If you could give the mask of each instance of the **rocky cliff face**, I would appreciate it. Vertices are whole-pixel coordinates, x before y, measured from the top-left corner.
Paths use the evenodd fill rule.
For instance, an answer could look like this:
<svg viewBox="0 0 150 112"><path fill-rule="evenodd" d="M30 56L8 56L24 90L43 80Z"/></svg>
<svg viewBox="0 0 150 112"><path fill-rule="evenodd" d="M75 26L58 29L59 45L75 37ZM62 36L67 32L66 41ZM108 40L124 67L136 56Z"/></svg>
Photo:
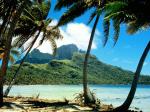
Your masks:
<svg viewBox="0 0 150 112"><path fill-rule="evenodd" d="M71 59L73 55L74 52L78 52L78 50L77 46L73 44L68 44L70 45L64 45L58 48L57 51L57 59L61 59L59 60L66 59Z"/></svg>
<svg viewBox="0 0 150 112"><path fill-rule="evenodd" d="M72 57L74 52L78 52L79 51L76 45L72 44L68 44L70 45L64 45L58 48L57 51L56 56L50 55L52 54L44 53L41 52L37 49L35 49L30 53L29 54L25 60L25 62L27 62L37 64L42 64L47 63L53 59L63 60L64 59L69 59L69 61ZM15 63L20 63L21 60L20 60Z"/></svg>

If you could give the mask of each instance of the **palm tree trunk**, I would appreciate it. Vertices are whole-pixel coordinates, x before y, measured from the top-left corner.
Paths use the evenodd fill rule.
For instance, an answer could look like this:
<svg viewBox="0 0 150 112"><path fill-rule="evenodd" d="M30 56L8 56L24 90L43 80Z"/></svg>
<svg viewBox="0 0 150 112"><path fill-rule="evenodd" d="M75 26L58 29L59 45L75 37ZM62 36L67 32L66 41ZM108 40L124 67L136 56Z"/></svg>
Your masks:
<svg viewBox="0 0 150 112"><path fill-rule="evenodd" d="M91 95L91 93L89 89L88 90L87 77L87 72L88 60L90 53L91 48L94 37L95 32L99 19L100 15L97 15L93 28L91 33L90 40L88 46L87 53L86 51L85 58L83 68L83 87L84 97L84 101L85 105L93 102L93 100L92 102L93 98L92 99L90 93Z"/></svg>
<svg viewBox="0 0 150 112"><path fill-rule="evenodd" d="M39 36L41 31L38 32L38 33L32 42L32 43L27 52L21 61L21 62L14 75L7 88L5 91L4 96L7 97L12 87L15 82L16 78L18 75L19 71L21 67L24 62L24 61L31 50L36 41Z"/></svg>
<svg viewBox="0 0 150 112"><path fill-rule="evenodd" d="M5 44L4 58L3 59L1 68L0 73L0 107L3 106L3 89L4 77L5 77L8 65L10 52L12 39L13 35L13 32L17 22L24 8L26 2L21 3L23 4L18 8L18 10L14 16L14 17L11 23L10 22L10 26L7 37L7 40Z"/></svg>
<svg viewBox="0 0 150 112"><path fill-rule="evenodd" d="M2 61L1 71L0 78L0 107L3 106L3 89L4 77L6 74L8 63L10 51L10 49L11 45L10 47L8 43L7 45L7 49L5 49L4 56L3 60ZM8 40L7 42L9 43ZM6 48L6 43L5 46ZM11 40L10 39L10 41L11 41Z"/></svg>
<svg viewBox="0 0 150 112"><path fill-rule="evenodd" d="M150 49L150 41L149 41L141 57L137 67L136 71L134 75L134 79L133 79L131 88L126 100L125 101L123 104L115 109L113 110L116 112L120 112L127 111L129 108L131 104L135 94L139 78L143 65L147 55L148 55L148 53Z"/></svg>

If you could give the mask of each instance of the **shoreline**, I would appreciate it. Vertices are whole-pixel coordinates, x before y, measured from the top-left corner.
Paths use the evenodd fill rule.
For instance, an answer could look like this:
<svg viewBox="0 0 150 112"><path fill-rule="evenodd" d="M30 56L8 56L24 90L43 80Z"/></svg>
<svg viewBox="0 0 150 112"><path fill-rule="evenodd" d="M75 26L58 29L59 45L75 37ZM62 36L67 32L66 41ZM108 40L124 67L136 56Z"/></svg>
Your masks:
<svg viewBox="0 0 150 112"><path fill-rule="evenodd" d="M38 94L40 99L57 100L62 100L65 98L72 101L77 94L82 92L82 85L27 85L23 86L21 85L17 85L12 88L12 90L9 95L11 96L30 97L36 97ZM122 104L126 97L130 88L129 86L117 86L111 87L111 85L107 85L105 88L105 85L101 85L99 86L91 86L91 90L95 93L97 98L99 98L102 103L111 105L111 104L115 107L117 107ZM132 104L130 109L133 109L133 111L136 107L140 109L138 110L142 110L145 112L149 112L149 106L148 106L150 99L149 94L148 94L150 90L149 87L143 88L140 87L137 91L137 96ZM118 92L120 91L124 92L122 93ZM146 96L146 98L142 98L145 96Z"/></svg>
<svg viewBox="0 0 150 112"><path fill-rule="evenodd" d="M31 97L26 97L18 96L20 97L8 96L10 97L5 97L4 100L4 105L1 109L0 107L0 112L6 112L10 111L17 112L33 112L31 111L37 112L35 111L42 112L77 112L84 111L93 112L94 106L92 107L86 106L82 106L77 103L74 101L70 101L66 99L62 100L54 100L42 99ZM101 111L105 111L113 109L112 105L108 105L102 104L100 112Z"/></svg>
<svg viewBox="0 0 150 112"><path fill-rule="evenodd" d="M31 86L35 86L36 85L41 86L46 85L50 85L54 86L52 85L57 86L58 85L59 86L63 86L64 85L65 86L70 85L77 86L81 86L84 84L28 84ZM127 86L128 87L132 85L130 84L89 84L89 86L96 86L94 85L103 86ZM138 84L138 87L141 87L145 86L149 87L150 85L150 84ZM27 84L15 84L12 86L27 86ZM6 83L4 86L8 86Z"/></svg>
<svg viewBox="0 0 150 112"><path fill-rule="evenodd" d="M4 105L1 109L0 107L0 112L32 112L64 112L78 112L83 111L93 112L95 108L95 106L94 105L90 106L84 106L80 105L74 101L66 100L68 99L60 100L53 100L43 99L39 99L37 95L37 97L24 97L20 96L18 97L10 96L9 96L4 98ZM110 111L114 108L112 105L102 104L100 104L97 109L97 111L101 112ZM131 109L133 110L129 110L128 112L140 112L139 110Z"/></svg>

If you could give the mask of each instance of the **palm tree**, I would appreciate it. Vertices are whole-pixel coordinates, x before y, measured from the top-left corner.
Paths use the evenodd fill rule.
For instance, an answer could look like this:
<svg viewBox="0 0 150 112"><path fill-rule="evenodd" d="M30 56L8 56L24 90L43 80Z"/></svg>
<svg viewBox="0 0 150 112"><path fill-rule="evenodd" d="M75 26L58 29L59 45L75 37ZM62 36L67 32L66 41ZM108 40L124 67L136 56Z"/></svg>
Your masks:
<svg viewBox="0 0 150 112"><path fill-rule="evenodd" d="M104 26L105 39L104 44L105 45L108 39L109 34L109 30L110 20L113 20L113 25L115 33L114 38L116 44L117 41L119 36L120 28L120 24L122 23L129 24L128 30L127 30L130 34L134 33L140 29L149 27L150 23L150 17L148 11L149 5L150 7L150 2L146 0L142 1L133 0L131 1L125 1L119 0L107 2L108 1L103 0L103 3L106 4L104 8L105 13ZM99 10L99 7L93 3L97 1L90 1L86 2L81 1L81 2L77 0L75 1L60 0L57 4L55 8L59 10L63 7L68 7L69 9L60 19L58 25L63 25L73 20L77 17L81 15L86 11L92 7L98 7ZM132 100L134 95L137 83L133 83L138 81L138 78L134 78L131 89L127 102L129 101L129 99ZM142 59L146 57L147 56L142 56L141 59L143 62L140 61L137 68L137 73L136 71L135 76L138 76L140 73L140 69L138 68L142 67L142 65L145 59ZM93 13L91 17L93 18L93 17L98 14ZM83 81L88 81L85 79L87 79L86 75L84 75L85 80ZM91 5L85 5L85 3L91 3ZM128 106L124 106L126 107L129 107L130 103L131 104L131 100L129 104L128 102ZM147 55L147 51L145 54L145 52L142 54ZM148 49L149 43L146 48ZM127 105L127 103L124 103L125 104ZM102 8L101 6L100 8ZM132 94L132 98L131 96ZM132 89L133 88L135 89Z"/></svg>
<svg viewBox="0 0 150 112"><path fill-rule="evenodd" d="M78 17L85 13L87 10L93 7L93 2L91 1L82 1L78 0L74 1L66 0L59 0L56 5L55 8L55 10L59 10L64 7L68 7L69 8L67 12L61 16L61 17L57 25L59 26L64 25ZM87 69L88 57L89 57L92 44L92 43L94 36L95 31L99 18L99 16L97 16L97 18L93 27L92 32L88 46L88 48L87 52L85 56L85 59L83 69L83 86L84 104L87 105L87 104L95 102L95 101L94 97L93 99L91 93L87 86Z"/></svg>
<svg viewBox="0 0 150 112"><path fill-rule="evenodd" d="M52 20L53 19L46 19L48 13L50 8L50 1L46 1L46 0L40 3L34 1L32 7L27 10L25 10L23 15L22 15L18 24L18 26L15 30L15 34L17 35L21 35L15 40L15 46L19 46L20 47L30 39L32 38L32 40L28 47L24 50L27 51L25 55L21 61L21 62L12 79L12 80L9 85L5 92L4 96L7 96L12 86L15 82L15 80L24 61L26 57L31 50L36 41L39 37L40 34L43 33L42 36L42 38L39 44L40 45L42 44L44 40L49 40L52 46L53 54L55 54L57 46L56 45L55 40L58 39L62 38L62 37L58 28L59 27L49 26L49 25Z"/></svg>
<svg viewBox="0 0 150 112"><path fill-rule="evenodd" d="M84 97L84 103L86 104L95 103L96 101L96 100L93 96L92 94L91 96L91 92L90 92L88 87L87 84L88 86L87 81L88 83L87 78L87 71L88 59L90 55L90 51L92 46L92 43L93 41L96 28L97 25L99 20L100 15L98 14L95 21L91 34L89 42L87 51L85 55L85 58L83 66L83 83Z"/></svg>
<svg viewBox="0 0 150 112"><path fill-rule="evenodd" d="M138 82L142 68L147 55L148 55L148 53L150 50L150 41L149 41L141 57L139 62L135 73L134 74L134 79L133 79L130 91L126 99L122 105L114 109L115 112L127 111L129 108L131 104L135 94Z"/></svg>
<svg viewBox="0 0 150 112"><path fill-rule="evenodd" d="M21 1L17 1L17 5L14 5L16 6L18 7L14 7L14 6L13 4L12 7L13 7L11 11L13 12L9 13L12 15L10 16L9 17L9 25L7 24L6 23L3 29L1 24L1 27L2 29L0 33L1 33L0 37L1 40L3 36L4 37L3 35L4 34L6 34L5 42L4 47L5 45L4 56L2 62L1 70L0 71L0 106L3 106L3 89L4 77L6 74L7 69L8 65L9 58L11 46L12 39L14 31L14 29L21 14L29 1L27 0L23 0ZM7 33L4 32L2 31L7 28ZM5 20L2 21L5 22ZM5 2L4 0L3 2ZM3 34L2 33L3 32Z"/></svg>
<svg viewBox="0 0 150 112"><path fill-rule="evenodd" d="M145 29L149 27L150 25L150 21L149 19L150 17L147 11L150 6L150 2L146 0L140 1L134 0L132 1L123 1L125 2L119 1L113 2L109 4L107 4L105 8L106 8L105 21L109 21L111 18L114 22L114 26L117 28L115 30L117 35L116 41L119 35L120 24L123 23L128 24L127 32L130 34L132 34L142 29ZM135 94L139 78L144 62L148 53L150 49L150 41L149 41L141 57L137 67L136 71L134 75L134 79L133 79L130 91L127 97L127 98L123 104L115 109L113 110L117 112L120 111L127 111L129 108L131 104ZM111 6L112 8L112 9L110 8ZM110 29L106 30L109 31L109 30ZM107 33L109 33L108 31Z"/></svg>
<svg viewBox="0 0 150 112"><path fill-rule="evenodd" d="M78 0L74 1L66 0L59 0L56 5L55 8L57 10L59 10L64 7L68 7L68 8L67 12L62 15L58 23L58 26L64 25L71 21L72 21L76 18L82 15L87 11L90 9L95 8L94 13L93 11L90 17L89 22L90 23L96 16L96 19L93 26L89 42L86 54L85 53L85 58L83 68L83 84L84 100L84 104L86 105L91 103L95 103L95 99L92 94L88 88L87 79L87 72L88 60L90 53L93 40L95 32L95 30L99 20L99 18L101 14L104 10L103 10L107 1L105 0L96 0L98 1L90 0L81 0L83 1ZM105 45L107 41L108 35L105 35L106 40L105 38L104 45ZM109 21L104 23L108 25L107 26L109 25Z"/></svg>
<svg viewBox="0 0 150 112"><path fill-rule="evenodd" d="M6 0L1 0L0 7L0 16L1 14L0 18L1 22L2 22L0 26L0 39L2 39L2 35L5 29L10 21L12 15L14 10L16 9L17 5L17 1L15 0L10 0L4 1Z"/></svg>

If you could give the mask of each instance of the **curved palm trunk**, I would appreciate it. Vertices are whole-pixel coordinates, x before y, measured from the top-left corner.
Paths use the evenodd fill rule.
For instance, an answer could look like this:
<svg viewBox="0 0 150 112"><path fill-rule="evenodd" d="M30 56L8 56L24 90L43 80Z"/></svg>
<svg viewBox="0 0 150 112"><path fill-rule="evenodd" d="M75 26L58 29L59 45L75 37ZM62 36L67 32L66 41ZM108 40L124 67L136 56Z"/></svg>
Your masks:
<svg viewBox="0 0 150 112"><path fill-rule="evenodd" d="M12 39L13 35L13 32L17 22L21 14L22 13L25 6L25 3L27 2L23 2L22 4L18 9L18 10L15 15L11 23L10 22L10 26L7 36L7 40L5 44L4 58L3 59L1 68L0 73L0 107L3 106L3 89L4 77L5 77L8 65L10 52Z"/></svg>
<svg viewBox="0 0 150 112"><path fill-rule="evenodd" d="M5 91L4 96L7 97L12 87L15 82L15 80L18 75L19 71L21 67L24 62L24 61L31 50L34 44L39 36L41 31L39 31L32 43L27 52L21 61L21 62L14 75L7 88Z"/></svg>
<svg viewBox="0 0 150 112"><path fill-rule="evenodd" d="M92 31L90 38L90 40L88 46L87 53L86 51L85 58L83 68L83 87L84 97L84 101L85 105L90 103L94 103L93 102L95 103L95 97L94 99L93 96L88 88L87 79L87 72L88 60L90 53L91 48L94 37L95 32L97 24L98 24L99 19L100 15L97 15L94 25Z"/></svg>
<svg viewBox="0 0 150 112"><path fill-rule="evenodd" d="M150 41L149 41L142 55L142 57L141 57L137 67L136 71L134 75L134 77L130 91L127 97L127 98L123 104L115 109L114 110L114 111L119 112L127 111L129 108L131 104L135 94L139 78L143 65L147 55L148 55L148 53L150 49Z"/></svg>

